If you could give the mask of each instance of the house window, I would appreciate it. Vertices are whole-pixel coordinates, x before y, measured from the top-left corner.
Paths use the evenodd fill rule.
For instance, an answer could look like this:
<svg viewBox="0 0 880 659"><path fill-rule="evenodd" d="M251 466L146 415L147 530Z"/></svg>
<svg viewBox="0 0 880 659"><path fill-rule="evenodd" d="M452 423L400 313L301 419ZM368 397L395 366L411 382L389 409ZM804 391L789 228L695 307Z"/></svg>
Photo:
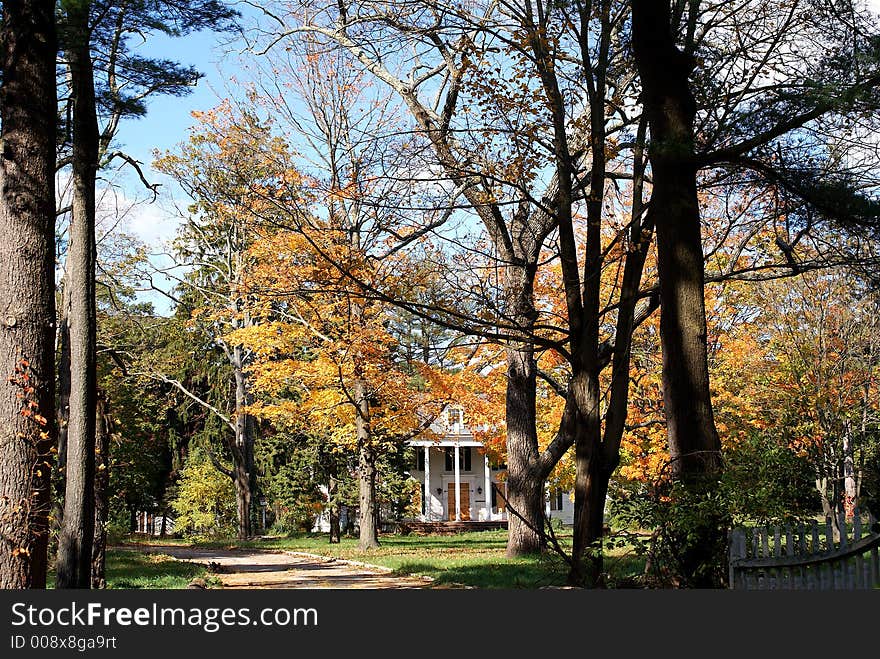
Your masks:
<svg viewBox="0 0 880 659"><path fill-rule="evenodd" d="M463 430L463 408L449 408L447 411L448 426L452 433L460 434Z"/></svg>
<svg viewBox="0 0 880 659"><path fill-rule="evenodd" d="M561 489L553 489L550 494L550 511L563 511L563 498L564 494Z"/></svg>
<svg viewBox="0 0 880 659"><path fill-rule="evenodd" d="M421 471L425 471L425 458L424 449L420 447L416 447L416 451L414 459L412 465L414 470Z"/></svg>
<svg viewBox="0 0 880 659"><path fill-rule="evenodd" d="M471 447L465 447L460 449L460 469L463 471L471 471L472 467L471 456ZM454 472L454 448L445 448L445 470L448 472Z"/></svg>

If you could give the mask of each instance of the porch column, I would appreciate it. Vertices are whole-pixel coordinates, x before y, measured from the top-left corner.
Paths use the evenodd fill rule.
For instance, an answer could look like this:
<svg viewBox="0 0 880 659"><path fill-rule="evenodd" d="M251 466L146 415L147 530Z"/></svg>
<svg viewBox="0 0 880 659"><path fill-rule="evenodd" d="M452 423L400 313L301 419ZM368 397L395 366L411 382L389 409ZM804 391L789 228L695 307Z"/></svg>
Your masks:
<svg viewBox="0 0 880 659"><path fill-rule="evenodd" d="M460 501L460 464L459 447L457 442L454 448L454 474L455 496L455 520L459 522L461 518Z"/></svg>
<svg viewBox="0 0 880 659"><path fill-rule="evenodd" d="M484 492L485 500L486 520L488 521L492 519L491 492L492 494L491 485L491 473L488 455L487 453L484 457Z"/></svg>
<svg viewBox="0 0 880 659"><path fill-rule="evenodd" d="M432 496L430 484L430 447L425 446L424 451L425 468L424 473L425 482L424 485L424 490L425 512L426 521L431 521L432 503Z"/></svg>

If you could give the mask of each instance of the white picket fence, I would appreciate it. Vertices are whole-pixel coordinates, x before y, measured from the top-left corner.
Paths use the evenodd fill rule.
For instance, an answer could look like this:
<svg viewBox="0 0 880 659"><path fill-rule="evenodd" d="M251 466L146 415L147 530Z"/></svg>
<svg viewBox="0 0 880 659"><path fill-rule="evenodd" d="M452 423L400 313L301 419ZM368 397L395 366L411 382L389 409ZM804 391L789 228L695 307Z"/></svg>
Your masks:
<svg viewBox="0 0 880 659"><path fill-rule="evenodd" d="M817 523L793 525L733 529L730 535L729 554L729 588L741 590L848 590L880 588L880 558L877 553L880 546L880 533L868 532L875 521L869 514L865 524L857 509L849 525L839 524L842 532L838 541L833 540L832 518L826 518L824 526Z"/></svg>

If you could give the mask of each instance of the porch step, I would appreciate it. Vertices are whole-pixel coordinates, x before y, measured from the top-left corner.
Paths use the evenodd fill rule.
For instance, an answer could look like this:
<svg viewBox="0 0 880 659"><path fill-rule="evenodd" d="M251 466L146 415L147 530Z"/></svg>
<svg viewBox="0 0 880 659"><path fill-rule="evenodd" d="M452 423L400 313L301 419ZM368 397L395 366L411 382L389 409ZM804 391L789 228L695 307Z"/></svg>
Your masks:
<svg viewBox="0 0 880 659"><path fill-rule="evenodd" d="M439 521L433 522L411 521L398 523L398 531L403 534L430 535L450 535L458 533L480 531L508 529L508 521Z"/></svg>

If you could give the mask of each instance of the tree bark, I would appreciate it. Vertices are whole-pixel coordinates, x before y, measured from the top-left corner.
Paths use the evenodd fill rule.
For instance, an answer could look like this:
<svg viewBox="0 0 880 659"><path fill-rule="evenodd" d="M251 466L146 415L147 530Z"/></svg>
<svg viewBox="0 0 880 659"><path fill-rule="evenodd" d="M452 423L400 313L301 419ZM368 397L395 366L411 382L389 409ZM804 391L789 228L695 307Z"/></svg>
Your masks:
<svg viewBox="0 0 880 659"><path fill-rule="evenodd" d="M67 426L69 418L70 384L70 340L68 320L69 316L69 291L64 277L61 284L61 307L58 314L59 324L57 335L58 351L58 372L56 398L57 458L53 488L55 493L52 505L52 524L55 534L60 533L61 524L63 520L63 505L66 482L65 474L67 447Z"/></svg>
<svg viewBox="0 0 880 659"><path fill-rule="evenodd" d="M689 77L693 67L692 59L676 47L672 33L669 3L648 0L633 0L633 43L636 61L643 87L643 101L651 132L649 148L653 179L652 208L656 209L657 256L660 285L664 404L667 426L672 475L683 480L700 480L720 469L720 443L714 422L709 385L704 288L704 273L694 136L695 101L690 89Z"/></svg>
<svg viewBox="0 0 880 659"><path fill-rule="evenodd" d="M231 350L235 384L235 426L233 454L233 480L236 492L238 537L243 540L254 536L254 528L256 479L254 454L255 428L255 418L244 410L252 403L246 375L243 350L239 345Z"/></svg>
<svg viewBox="0 0 880 659"><path fill-rule="evenodd" d="M54 181L56 106L54 3L43 0L4 3L0 32L2 79L0 86L0 278L2 314L0 329L0 371L2 378L0 393L0 531L0 589L44 588L46 580L51 473L51 450L55 440L54 401L54 336L55 332L54 263L55 186Z"/></svg>
<svg viewBox="0 0 880 659"><path fill-rule="evenodd" d="M857 481L855 471L853 439L851 425L847 421L842 434L842 460L844 500L844 508L847 519L851 519L857 504Z"/></svg>
<svg viewBox="0 0 880 659"><path fill-rule="evenodd" d="M366 383L360 379L355 382L353 390L356 404L356 426L358 453L359 507L359 541L358 546L361 551L372 549L379 547L379 543L377 530L378 522L376 511L376 454L372 442L370 423L370 410Z"/></svg>
<svg viewBox="0 0 880 659"><path fill-rule="evenodd" d="M341 543L340 510L339 504L337 499L338 495L339 481L335 474L330 474L328 488L328 499L329 521L330 528L329 535L329 544Z"/></svg>
<svg viewBox="0 0 880 659"><path fill-rule="evenodd" d="M533 349L527 344L507 348L508 378L506 394L507 459L508 463L507 484L508 537L506 555L510 557L538 553L543 549L542 535L544 520L544 477L536 467L538 450L536 423L536 377L537 371Z"/></svg>
<svg viewBox="0 0 880 659"><path fill-rule="evenodd" d="M652 135L648 146L653 178L652 202L657 236L657 254L661 307L660 336L662 349L664 410L666 416L671 478L682 482L687 491L703 497L714 489L721 466L720 442L714 422L709 382L704 291L704 272L694 135L696 104L688 82L695 60L676 46L669 3L652 0L634 0L632 4L634 54L642 85L642 101ZM683 583L697 587L713 587L712 565L719 559L716 553L723 544L721 519L708 514L681 540L682 548L677 560Z"/></svg>
<svg viewBox="0 0 880 659"><path fill-rule="evenodd" d="M95 497L95 524L91 563L91 588L96 589L106 588L105 568L106 560L106 529L109 511L109 499L108 495L110 459L111 417L109 413L106 397L103 393L98 396L98 404L96 410L96 452Z"/></svg>
<svg viewBox="0 0 880 659"><path fill-rule="evenodd" d="M67 448L64 516L59 537L56 584L57 588L89 588L91 583L91 559L94 528L95 414L96 405L95 214L95 183L98 166L99 136L89 31L89 2L68 4L66 54L70 73L73 102L73 199L67 274L70 291L70 398Z"/></svg>
<svg viewBox="0 0 880 659"><path fill-rule="evenodd" d="M578 465L584 472L581 483L583 493L575 505L576 516L583 506L580 534L584 534L576 541L582 550L601 538L604 533L604 512L610 479L620 461L620 448L625 427L628 402L632 337L636 323L650 314L654 308L650 302L637 321L636 312L640 284L653 233L652 219L641 220L644 207L642 200L644 173L643 145L645 140L646 125L643 119L637 131L633 168L633 196L629 242L622 280L613 356L611 362L611 377L610 394L605 414L605 422L600 445ZM568 582L573 585L597 585L603 569L603 557L600 551L582 567L577 546L572 549L573 566ZM597 367L602 368L601 359Z"/></svg>

